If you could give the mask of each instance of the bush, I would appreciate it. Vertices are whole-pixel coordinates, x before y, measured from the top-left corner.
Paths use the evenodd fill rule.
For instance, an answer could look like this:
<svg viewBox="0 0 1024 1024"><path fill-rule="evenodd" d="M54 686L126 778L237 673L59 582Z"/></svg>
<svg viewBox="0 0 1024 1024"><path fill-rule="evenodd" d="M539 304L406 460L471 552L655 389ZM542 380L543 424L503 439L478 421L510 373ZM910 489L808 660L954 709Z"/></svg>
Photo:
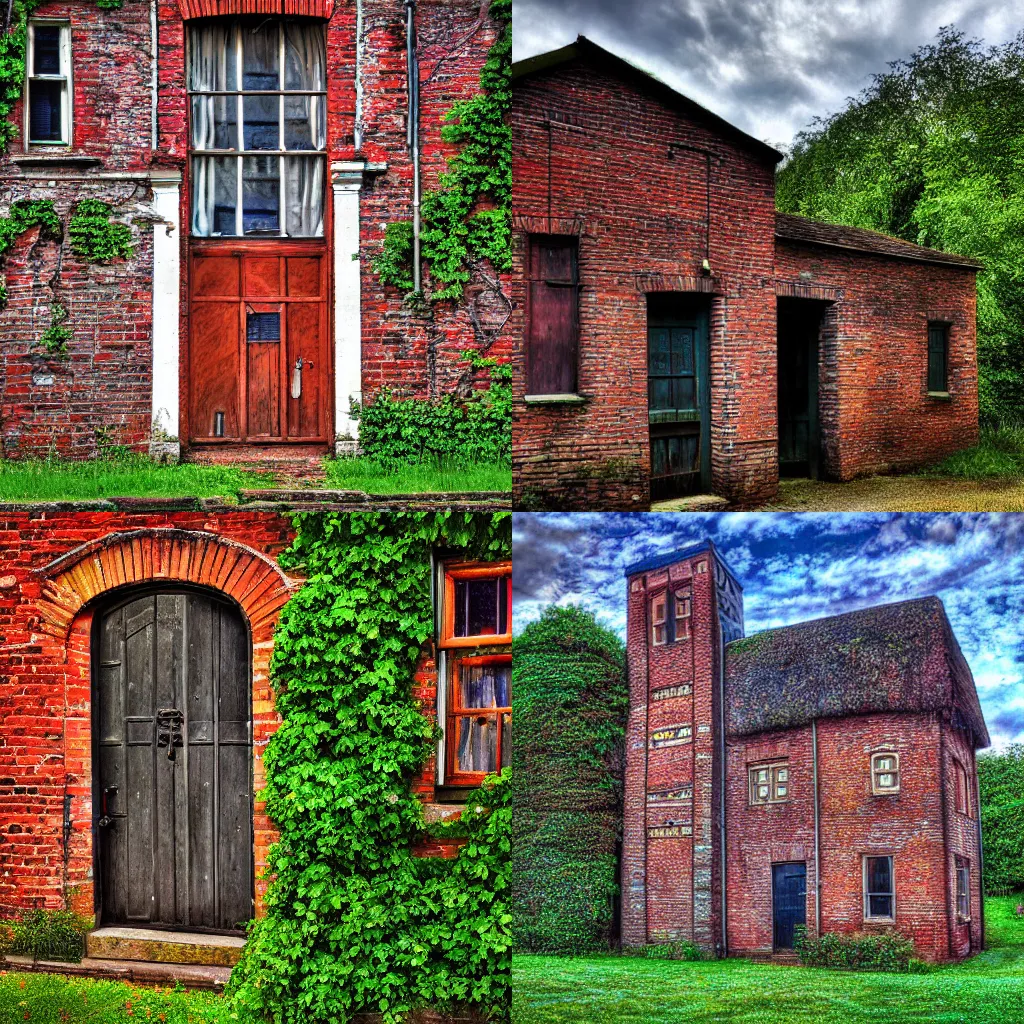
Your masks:
<svg viewBox="0 0 1024 1024"><path fill-rule="evenodd" d="M803 966L854 971L880 971L902 973L908 972L914 946L911 940L896 931L877 934L854 933L850 934L827 933L815 940L808 939L805 934L799 934L795 944L795 950Z"/></svg>
<svg viewBox="0 0 1024 1024"><path fill-rule="evenodd" d="M506 465L511 463L512 436L511 425L511 365L476 359L473 366L487 370L489 377L488 388L475 390L466 400L449 394L438 400L400 397L385 389L360 410L360 446L366 456L382 464L439 462L462 463L481 462Z"/></svg>
<svg viewBox="0 0 1024 1024"><path fill-rule="evenodd" d="M664 943L629 947L623 946L622 955L661 960L670 960L694 962L709 958L697 945L689 941L676 941Z"/></svg>
<svg viewBox="0 0 1024 1024"><path fill-rule="evenodd" d="M40 910L27 911L21 918L7 923L9 927L9 953L16 955L30 956L35 960L51 960L76 963L81 961L84 953L84 937L92 926L88 920L66 910Z"/></svg>

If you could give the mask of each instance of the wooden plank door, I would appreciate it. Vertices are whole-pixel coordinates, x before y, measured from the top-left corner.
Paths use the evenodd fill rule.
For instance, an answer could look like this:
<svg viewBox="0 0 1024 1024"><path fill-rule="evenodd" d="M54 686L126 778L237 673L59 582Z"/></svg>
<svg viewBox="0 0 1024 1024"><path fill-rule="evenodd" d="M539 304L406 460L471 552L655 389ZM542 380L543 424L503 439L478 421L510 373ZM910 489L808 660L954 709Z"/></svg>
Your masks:
<svg viewBox="0 0 1024 1024"><path fill-rule="evenodd" d="M327 444L332 431L330 416L330 351L328 343L327 256L323 244L253 244L246 248L226 247L224 243L193 243L190 278L189 379L189 441L198 445L234 442L257 444L277 442Z"/></svg>
<svg viewBox="0 0 1024 1024"><path fill-rule="evenodd" d="M790 950L794 945L796 927L806 925L806 863L772 864L773 922L773 945L775 949Z"/></svg>
<svg viewBox="0 0 1024 1024"><path fill-rule="evenodd" d="M708 363L708 320L706 311L663 302L651 307L648 317L648 386L652 499L710 490L710 433Z"/></svg>
<svg viewBox="0 0 1024 1024"><path fill-rule="evenodd" d="M94 715L96 742L95 807L103 923L219 931L241 931L252 915L253 879L250 695L247 630L239 612L226 602L200 592L170 591L141 595L104 612L98 621Z"/></svg>

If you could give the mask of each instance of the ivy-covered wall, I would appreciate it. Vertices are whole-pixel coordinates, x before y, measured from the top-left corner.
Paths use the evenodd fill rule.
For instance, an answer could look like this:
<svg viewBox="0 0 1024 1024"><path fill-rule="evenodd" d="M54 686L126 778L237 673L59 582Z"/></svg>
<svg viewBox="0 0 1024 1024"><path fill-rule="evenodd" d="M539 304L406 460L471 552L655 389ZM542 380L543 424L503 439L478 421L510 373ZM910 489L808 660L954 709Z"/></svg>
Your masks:
<svg viewBox="0 0 1024 1024"><path fill-rule="evenodd" d="M513 839L513 907L515 943L518 950L572 954L609 948L614 943L618 884L618 855L622 825L624 743L628 698L624 647L620 639L579 607L550 607L514 639L513 694L516 736L512 764L516 781Z"/></svg>
<svg viewBox="0 0 1024 1024"><path fill-rule="evenodd" d="M280 841L270 853L266 916L253 923L243 959L233 975L232 990L239 1009L280 1024L344 1024L358 1011L379 1013L390 1024L414 1007L471 1011L498 1021L509 1019L511 770L490 778L482 791L469 796L462 820L430 827L439 838L466 837L456 859L421 858L415 852L424 830L423 809L413 790L414 779L435 748L436 727L425 717L412 691L415 667L434 630L431 554L443 550L472 560L505 561L511 554L511 514L422 512L298 515L296 541L281 559L283 567L295 569L308 580L283 611L275 639L272 679L282 723L265 750L266 811L280 830Z"/></svg>

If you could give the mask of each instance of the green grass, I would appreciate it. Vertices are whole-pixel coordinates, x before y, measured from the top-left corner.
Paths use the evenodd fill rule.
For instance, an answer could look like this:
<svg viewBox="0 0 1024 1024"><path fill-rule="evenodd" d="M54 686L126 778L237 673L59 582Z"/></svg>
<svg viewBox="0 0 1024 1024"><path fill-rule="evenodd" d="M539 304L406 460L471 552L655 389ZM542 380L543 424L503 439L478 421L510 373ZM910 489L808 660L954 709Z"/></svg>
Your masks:
<svg viewBox="0 0 1024 1024"><path fill-rule="evenodd" d="M368 458L357 457L325 460L326 479L324 486L331 488L358 490L379 494L486 491L510 492L512 488L511 468L507 466L486 463L461 465L445 464L399 465L394 467L384 466Z"/></svg>
<svg viewBox="0 0 1024 1024"><path fill-rule="evenodd" d="M1013 916L1018 897L986 900L988 942L991 948L962 964L942 967L924 974L849 973L730 960L693 963L605 955L574 958L516 956L513 963L513 1024L713 1024L931 1024L1021 1024L1024 1020L1024 921Z"/></svg>
<svg viewBox="0 0 1024 1024"><path fill-rule="evenodd" d="M207 993L144 989L122 983L68 978L58 975L19 973L0 973L0 1024L85 1024L144 1024L239 1024L237 1019L232 1020L228 1002L222 997Z"/></svg>
<svg viewBox="0 0 1024 1024"><path fill-rule="evenodd" d="M234 495L239 489L267 486L268 476L241 471L230 467L192 465L160 465L143 456L126 456L113 459L96 459L84 461L54 460L0 461L0 501L76 501L128 496L139 497L205 497Z"/></svg>
<svg viewBox="0 0 1024 1024"><path fill-rule="evenodd" d="M1024 478L1024 427L982 428L979 444L972 448L953 454L942 461L921 471L921 475L936 477L950 477L969 480L1018 480Z"/></svg>

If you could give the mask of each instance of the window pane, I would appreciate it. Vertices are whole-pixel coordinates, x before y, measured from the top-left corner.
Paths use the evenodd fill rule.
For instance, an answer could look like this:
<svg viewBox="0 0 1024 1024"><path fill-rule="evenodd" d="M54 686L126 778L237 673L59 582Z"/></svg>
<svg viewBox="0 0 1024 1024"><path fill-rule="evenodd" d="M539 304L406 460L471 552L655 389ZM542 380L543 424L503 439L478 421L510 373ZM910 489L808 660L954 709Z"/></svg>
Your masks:
<svg viewBox="0 0 1024 1024"><path fill-rule="evenodd" d="M30 104L29 129L31 142L62 142L62 126L61 105L64 83L56 81L34 80L30 83Z"/></svg>
<svg viewBox="0 0 1024 1024"><path fill-rule="evenodd" d="M892 893L891 859L887 857L868 858L868 893Z"/></svg>
<svg viewBox="0 0 1024 1024"><path fill-rule="evenodd" d="M284 100L285 114L285 136L284 149L293 150L317 151L324 149L325 141L324 99L318 96L286 96Z"/></svg>
<svg viewBox="0 0 1024 1024"><path fill-rule="evenodd" d="M492 772L496 770L497 760L497 722L495 717L460 717L458 721L458 735L456 761L457 770L464 772Z"/></svg>
<svg viewBox="0 0 1024 1024"><path fill-rule="evenodd" d="M243 233L247 235L280 234L280 181L279 174L280 162L278 157L245 157L243 164Z"/></svg>
<svg viewBox="0 0 1024 1024"><path fill-rule="evenodd" d="M290 237L319 237L323 235L324 159L319 157L284 157L285 171L286 232Z"/></svg>
<svg viewBox="0 0 1024 1024"><path fill-rule="evenodd" d="M780 768L777 772L777 777L779 782L784 782L788 781L788 768Z"/></svg>
<svg viewBox="0 0 1024 1024"><path fill-rule="evenodd" d="M757 792L757 798L763 800L767 800L769 796L769 790L768 786L759 786Z"/></svg>
<svg viewBox="0 0 1024 1024"><path fill-rule="evenodd" d="M237 120L237 108L238 98L233 96L194 95L192 99L192 144L194 149L205 150L213 149L238 150Z"/></svg>
<svg viewBox="0 0 1024 1024"><path fill-rule="evenodd" d="M512 717L506 714L502 719L501 730L502 728L501 741L501 759L500 768L511 766L512 742Z"/></svg>
<svg viewBox="0 0 1024 1024"><path fill-rule="evenodd" d="M279 112L279 96L244 96L243 101L244 107L243 144L246 150L276 150L280 148Z"/></svg>
<svg viewBox="0 0 1024 1024"><path fill-rule="evenodd" d="M322 25L296 22L285 22L285 88L291 90L326 90L326 59L325 36Z"/></svg>
<svg viewBox="0 0 1024 1024"><path fill-rule="evenodd" d="M455 636L480 636L499 635L498 626L499 588L504 585L504 578L477 580L455 580Z"/></svg>
<svg viewBox="0 0 1024 1024"><path fill-rule="evenodd" d="M236 216L238 159L234 157L194 157L192 163L192 179L193 203L192 234L203 237L236 236Z"/></svg>
<svg viewBox="0 0 1024 1024"><path fill-rule="evenodd" d="M34 25L34 36L33 69L34 75L61 75L60 56L60 26Z"/></svg>
<svg viewBox="0 0 1024 1024"><path fill-rule="evenodd" d="M511 666L507 663L479 665L462 665L459 675L461 706L465 708L489 708L510 706L510 692Z"/></svg>
<svg viewBox="0 0 1024 1024"><path fill-rule="evenodd" d="M880 788L893 788L894 784L894 778L892 774L884 773L879 776L878 784Z"/></svg>
<svg viewBox="0 0 1024 1024"><path fill-rule="evenodd" d="M781 799L786 797L787 793L787 787L785 784L777 785L776 794L777 798Z"/></svg>
<svg viewBox="0 0 1024 1024"><path fill-rule="evenodd" d="M280 89L279 60L279 51L280 39L278 22L269 19L256 25L244 24L242 28L243 46L243 89L260 91Z"/></svg>
<svg viewBox="0 0 1024 1024"><path fill-rule="evenodd" d="M190 35L188 88L193 91L229 91L237 89L236 26L214 23L192 27Z"/></svg>
<svg viewBox="0 0 1024 1024"><path fill-rule="evenodd" d="M869 916L874 917L892 917L892 896L869 896Z"/></svg>

